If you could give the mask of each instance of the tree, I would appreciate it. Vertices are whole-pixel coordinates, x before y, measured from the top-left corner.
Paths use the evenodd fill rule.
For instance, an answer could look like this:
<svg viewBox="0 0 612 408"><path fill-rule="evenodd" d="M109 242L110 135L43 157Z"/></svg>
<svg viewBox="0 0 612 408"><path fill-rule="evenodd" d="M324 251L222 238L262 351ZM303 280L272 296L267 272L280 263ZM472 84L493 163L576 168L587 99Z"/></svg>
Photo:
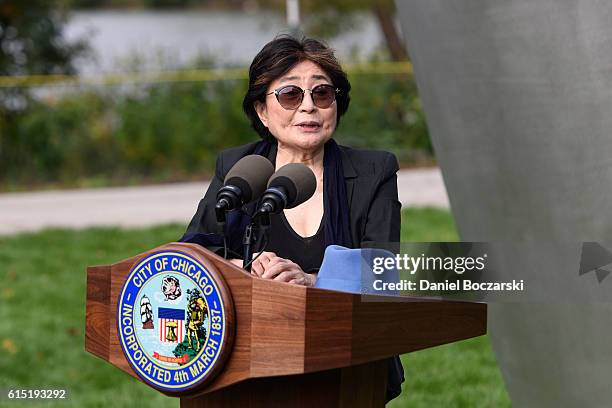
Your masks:
<svg viewBox="0 0 612 408"><path fill-rule="evenodd" d="M0 76L34 75L47 74L73 74L76 70L73 63L76 57L83 55L87 48L84 41L68 42L63 38L63 27L65 20L65 15L55 1L33 0L26 2L15 0L0 0ZM23 110L27 107L27 94L24 89L12 88L1 88L0 93L0 115Z"/></svg>
<svg viewBox="0 0 612 408"><path fill-rule="evenodd" d="M404 43L396 28L395 21L394 22L395 8L392 0L377 0L372 2L371 9L373 13L377 18L382 32L385 38L392 59L396 61L404 61L408 60L408 54Z"/></svg>
<svg viewBox="0 0 612 408"><path fill-rule="evenodd" d="M355 12L370 12L375 16L385 39L390 56L395 61L408 61L408 55L403 41L397 30L394 19L395 13L395 6L393 0L302 0L300 4L301 12L306 16L314 16L306 22L305 31L316 35L331 36L337 35L344 30L350 27L353 23L352 17ZM285 0L258 0L257 2L261 7L278 9L282 9L285 5Z"/></svg>

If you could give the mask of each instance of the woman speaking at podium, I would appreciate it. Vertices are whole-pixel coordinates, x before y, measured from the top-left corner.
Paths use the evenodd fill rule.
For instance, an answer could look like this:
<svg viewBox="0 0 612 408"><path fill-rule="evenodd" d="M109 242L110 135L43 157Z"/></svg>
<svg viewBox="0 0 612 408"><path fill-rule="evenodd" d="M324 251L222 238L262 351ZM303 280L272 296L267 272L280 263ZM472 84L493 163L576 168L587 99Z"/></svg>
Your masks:
<svg viewBox="0 0 612 408"><path fill-rule="evenodd" d="M264 46L254 59L249 69L249 87L243 101L243 108L253 127L263 140L223 151L218 155L215 175L190 224L182 241L198 242L193 236L218 232L215 210L216 196L229 170L244 156L258 154L268 158L277 170L288 163L303 163L311 169L316 178L315 194L302 204L270 216L269 234L265 249L252 263L251 272L259 277L301 285L313 286L327 246L335 244L350 248L360 248L364 242L400 242L400 204L398 200L396 175L398 164L396 157L388 152L355 149L338 145L332 136L349 106L350 83L330 48L313 39L298 40L288 36L280 36ZM228 245L233 254L241 254L242 239L247 224L234 217L227 222ZM401 392L401 365L398 358L390 360L389 385L386 398L392 399ZM231 259L235 264L242 265L241 259Z"/></svg>
<svg viewBox="0 0 612 408"><path fill-rule="evenodd" d="M243 102L243 108L253 127L263 140L222 151L217 159L215 176L188 227L185 237L198 233L216 233L218 229L214 211L217 191L222 187L225 176L235 163L246 155L259 154L268 157L277 170L287 163L303 163L311 169L316 177L316 188L313 197L296 207L271 216L270 234L265 251L252 263L252 273L264 278L310 286L314 285L318 268L321 264L326 247L333 244L351 248L359 248L363 242L398 242L400 234L400 205L397 195L396 172L399 168L394 154L380 151L355 149L336 144L332 135L349 106L350 83L330 48L315 39L297 40L288 36L281 36L266 44L253 60L249 72L249 86ZM230 249L240 254L244 229L230 226Z"/></svg>

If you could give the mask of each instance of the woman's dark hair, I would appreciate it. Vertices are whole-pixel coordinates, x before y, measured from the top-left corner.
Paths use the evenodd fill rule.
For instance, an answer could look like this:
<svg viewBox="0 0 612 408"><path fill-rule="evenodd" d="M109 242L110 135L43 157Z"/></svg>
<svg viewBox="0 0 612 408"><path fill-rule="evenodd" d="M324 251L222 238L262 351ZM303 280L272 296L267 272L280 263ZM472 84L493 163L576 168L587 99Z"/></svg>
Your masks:
<svg viewBox="0 0 612 408"><path fill-rule="evenodd" d="M249 69L249 87L243 101L243 109L250 121L253 128L264 140L273 141L274 137L260 120L254 107L254 102L259 101L265 104L266 94L270 83L283 75L300 62L307 60L317 63L329 76L333 85L340 90L336 97L337 109L337 118L336 127L339 122L341 116L347 111L350 99L349 95L350 85L346 75L334 55L333 50L317 40L304 38L300 41L288 35L284 35L276 38L267 44L263 48L255 57Z"/></svg>

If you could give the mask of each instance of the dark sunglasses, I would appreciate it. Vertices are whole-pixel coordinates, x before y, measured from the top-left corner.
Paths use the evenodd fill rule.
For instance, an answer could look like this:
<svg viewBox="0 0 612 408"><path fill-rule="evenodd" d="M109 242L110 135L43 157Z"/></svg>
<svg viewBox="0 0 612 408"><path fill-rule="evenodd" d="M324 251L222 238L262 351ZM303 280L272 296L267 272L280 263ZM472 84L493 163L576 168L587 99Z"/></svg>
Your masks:
<svg viewBox="0 0 612 408"><path fill-rule="evenodd" d="M305 91L309 91L313 100L314 105L321 109L325 109L330 107L336 99L336 94L340 92L340 90L329 84L316 85L313 89L303 89L294 85L289 85L279 88L274 91L267 94L268 95L275 94L278 102L284 109L291 110L297 109L301 104L303 100Z"/></svg>

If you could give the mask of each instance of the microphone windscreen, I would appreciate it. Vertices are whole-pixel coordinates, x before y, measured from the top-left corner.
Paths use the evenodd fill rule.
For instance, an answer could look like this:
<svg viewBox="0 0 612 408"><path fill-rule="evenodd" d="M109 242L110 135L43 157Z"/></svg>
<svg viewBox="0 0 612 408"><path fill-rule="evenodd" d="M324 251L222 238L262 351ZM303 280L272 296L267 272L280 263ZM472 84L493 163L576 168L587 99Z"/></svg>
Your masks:
<svg viewBox="0 0 612 408"><path fill-rule="evenodd" d="M312 170L305 165L300 163L290 163L280 168L270 179L268 183L268 187L284 187L287 193L288 203L285 208L293 208L308 200L314 193L316 189L316 178Z"/></svg>
<svg viewBox="0 0 612 408"><path fill-rule="evenodd" d="M239 160L230 170L226 176L224 181L224 185L233 185L239 188L242 192L242 200L246 203L258 198L262 195L266 188L266 184L274 172L274 167L268 159L260 155L248 155Z"/></svg>

